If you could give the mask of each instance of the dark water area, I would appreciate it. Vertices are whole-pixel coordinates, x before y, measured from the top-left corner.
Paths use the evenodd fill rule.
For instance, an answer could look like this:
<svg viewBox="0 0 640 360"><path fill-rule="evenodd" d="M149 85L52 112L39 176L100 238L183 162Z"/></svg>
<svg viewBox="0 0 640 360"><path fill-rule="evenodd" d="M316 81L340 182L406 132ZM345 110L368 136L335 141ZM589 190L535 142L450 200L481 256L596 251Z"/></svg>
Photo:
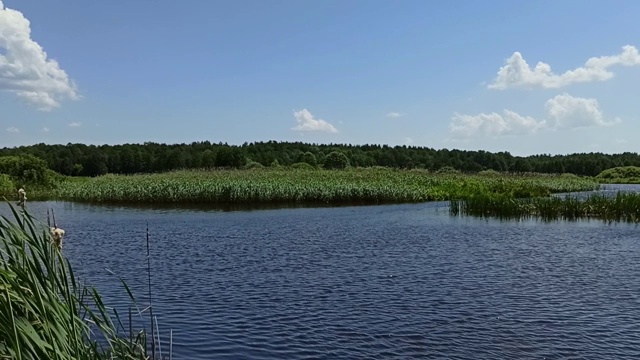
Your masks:
<svg viewBox="0 0 640 360"><path fill-rule="evenodd" d="M153 303L162 336L163 352L167 353L169 329L173 329L173 359L375 359L442 358L453 359L635 359L640 357L640 226L629 224L608 224L597 220L572 222L508 221L449 216L447 203L372 206L225 211L202 208L144 208L96 206L63 202L33 202L28 205L33 214L46 220L46 209L54 208L58 225L67 231L63 250L80 276L105 294L108 303L122 310L129 305L126 292L107 268L125 279L143 303L147 301L145 226L150 230Z"/></svg>

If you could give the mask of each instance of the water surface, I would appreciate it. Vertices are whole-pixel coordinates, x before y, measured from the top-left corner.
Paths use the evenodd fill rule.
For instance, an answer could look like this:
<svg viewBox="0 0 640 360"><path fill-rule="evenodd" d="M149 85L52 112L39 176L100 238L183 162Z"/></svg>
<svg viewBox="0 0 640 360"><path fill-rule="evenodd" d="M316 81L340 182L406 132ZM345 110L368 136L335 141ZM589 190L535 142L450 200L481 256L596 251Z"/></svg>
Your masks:
<svg viewBox="0 0 640 360"><path fill-rule="evenodd" d="M630 359L640 358L640 229L636 225L583 221L574 222L506 221L450 217L445 203L325 208L276 209L253 211L225 211L205 209L107 207L63 202L29 203L32 213L44 218L47 208L54 208L58 225L68 231L63 249L80 275L107 296L109 303L126 309L126 293L106 268L125 278L143 303L147 301L145 229L148 222L150 230L153 301L166 353L169 329L173 329L175 359L378 359L437 358L460 359L518 359L601 358Z"/></svg>

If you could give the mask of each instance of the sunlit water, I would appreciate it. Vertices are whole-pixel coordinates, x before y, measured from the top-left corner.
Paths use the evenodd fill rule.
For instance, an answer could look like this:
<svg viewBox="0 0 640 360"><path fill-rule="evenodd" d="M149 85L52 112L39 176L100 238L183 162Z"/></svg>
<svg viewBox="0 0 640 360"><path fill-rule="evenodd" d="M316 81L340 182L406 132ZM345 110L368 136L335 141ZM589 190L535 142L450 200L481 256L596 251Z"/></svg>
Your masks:
<svg viewBox="0 0 640 360"><path fill-rule="evenodd" d="M81 277L107 295L107 302L124 311L128 305L126 292L107 268L126 279L143 304L147 301L145 228L148 221L150 232L153 304L162 337L163 352L167 353L169 330L173 329L173 359L379 359L436 358L459 359L549 359L572 358L597 359L636 359L640 357L640 227L628 224L606 224L597 220L574 222L506 221L449 217L445 203L403 205L235 211L109 207L60 202L29 203L30 212L45 220L47 209L54 209L58 224L67 231L63 250Z"/></svg>

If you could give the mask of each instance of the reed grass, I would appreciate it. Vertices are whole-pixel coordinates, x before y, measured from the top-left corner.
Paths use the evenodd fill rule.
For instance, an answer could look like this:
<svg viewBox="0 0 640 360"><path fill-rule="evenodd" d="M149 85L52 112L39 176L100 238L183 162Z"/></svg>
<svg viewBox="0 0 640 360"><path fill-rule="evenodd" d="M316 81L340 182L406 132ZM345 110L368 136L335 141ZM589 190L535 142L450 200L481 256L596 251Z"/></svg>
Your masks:
<svg viewBox="0 0 640 360"><path fill-rule="evenodd" d="M37 222L28 214L11 207L15 220L11 221L5 217L0 217L0 359L59 359L63 360L148 359L146 331L126 331L117 312L111 312L96 289L79 283L76 279L69 263L52 243L48 228ZM129 289L123 284L131 299L135 301Z"/></svg>
<svg viewBox="0 0 640 360"><path fill-rule="evenodd" d="M182 171L159 174L135 175L108 175L82 181L63 182L52 194L55 198L64 200L103 203L200 203L223 204L298 203L399 203L468 198L479 193L493 194L497 193L520 197L545 196L551 193L597 189L598 184L590 179L564 176L503 174L499 176L493 175L436 174L418 170L403 170L380 168L357 168L346 170L295 169L267 169L200 171Z"/></svg>
<svg viewBox="0 0 640 360"><path fill-rule="evenodd" d="M591 195L582 200L573 196L519 199L502 195L488 196L478 196L463 200L450 201L450 213L455 216L464 215L482 217L491 217L507 219L539 218L546 221L557 220L575 220L592 218L618 222L640 222L640 193L630 193L618 192L614 197L598 194Z"/></svg>

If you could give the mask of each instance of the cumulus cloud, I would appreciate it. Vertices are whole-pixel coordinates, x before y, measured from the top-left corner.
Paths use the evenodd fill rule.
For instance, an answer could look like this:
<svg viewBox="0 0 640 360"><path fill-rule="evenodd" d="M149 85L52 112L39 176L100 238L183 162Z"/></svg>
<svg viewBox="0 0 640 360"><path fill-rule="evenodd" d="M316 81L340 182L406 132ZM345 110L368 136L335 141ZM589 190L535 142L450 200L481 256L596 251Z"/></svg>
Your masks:
<svg viewBox="0 0 640 360"><path fill-rule="evenodd" d="M545 105L547 111L548 117L546 124L549 128L562 129L595 126L605 126L615 124L621 120L617 119L610 121L605 120L598 103L596 99L577 98L565 93L548 100Z"/></svg>
<svg viewBox="0 0 640 360"><path fill-rule="evenodd" d="M409 145L414 143L414 140L410 137L405 137L404 139L404 143L405 145Z"/></svg>
<svg viewBox="0 0 640 360"><path fill-rule="evenodd" d="M71 127L79 127L83 124L80 122L71 122L73 123L69 123L68 126Z"/></svg>
<svg viewBox="0 0 640 360"><path fill-rule="evenodd" d="M493 112L489 114L482 113L477 115L454 114L450 126L450 131L455 138L466 138L484 136L496 137L500 136L533 134L541 130L563 130L583 127L598 126L609 126L621 121L617 118L610 121L606 120L596 99L591 99L575 97L565 93L556 96L546 102L545 107L547 114L546 119L538 120L532 117L524 116L510 110L504 110L502 114Z"/></svg>
<svg viewBox="0 0 640 360"><path fill-rule="evenodd" d="M584 66L558 74L554 73L549 64L539 61L532 70L520 52L515 52L499 70L493 83L489 84L487 88L503 90L510 88L559 88L578 83L598 81L605 81L611 79L615 74L608 69L614 65L633 66L640 65L640 55L634 46L625 45L620 54L611 56L593 57L587 60Z"/></svg>
<svg viewBox="0 0 640 360"><path fill-rule="evenodd" d="M295 131L306 132L318 132L337 133L338 131L333 125L324 120L320 119L315 119L313 115L305 108L299 111L294 111L294 116L298 124L291 129Z"/></svg>
<svg viewBox="0 0 640 360"><path fill-rule="evenodd" d="M456 137L492 136L515 135L521 135L536 132L543 124L543 122L538 121L531 117L526 117L509 110L504 110L502 114L493 112L488 114L483 113L475 115L454 114L450 127L451 133Z"/></svg>
<svg viewBox="0 0 640 360"><path fill-rule="evenodd" d="M51 130L47 127L43 127L42 130L42 132L48 132Z"/></svg>
<svg viewBox="0 0 640 360"><path fill-rule="evenodd" d="M21 131L18 128L14 127L10 127L6 129L7 132L15 134L19 133ZM0 4L1 6L1 2Z"/></svg>
<svg viewBox="0 0 640 360"><path fill-rule="evenodd" d="M397 112L390 112L386 114L386 117L391 118L399 118L405 116L405 114Z"/></svg>
<svg viewBox="0 0 640 360"><path fill-rule="evenodd" d="M11 9L5 8L2 0L0 0L0 90L7 91L14 94L43 111L47 111L60 106L60 101L67 99L78 99L79 95L75 86L66 73L54 59L48 59L47 54L39 44L31 39L30 21L25 18L21 12Z"/></svg>

